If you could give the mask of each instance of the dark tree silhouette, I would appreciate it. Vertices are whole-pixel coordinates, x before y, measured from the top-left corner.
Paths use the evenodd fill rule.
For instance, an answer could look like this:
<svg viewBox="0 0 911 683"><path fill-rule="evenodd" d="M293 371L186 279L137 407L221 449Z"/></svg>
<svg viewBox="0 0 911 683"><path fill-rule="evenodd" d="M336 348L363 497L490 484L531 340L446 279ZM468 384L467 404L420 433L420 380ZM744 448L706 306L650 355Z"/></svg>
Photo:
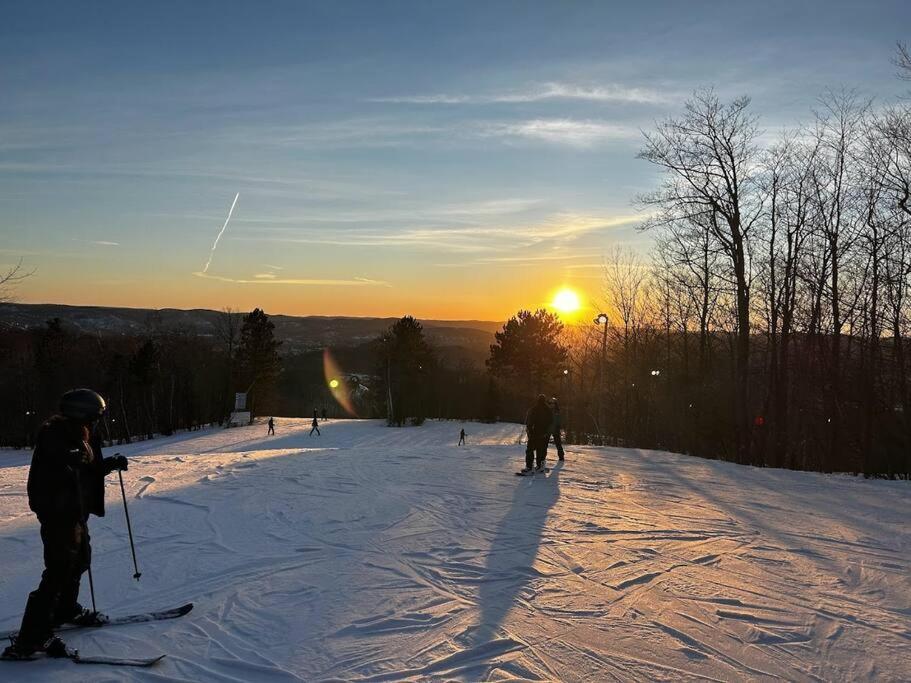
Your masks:
<svg viewBox="0 0 911 683"><path fill-rule="evenodd" d="M507 382L520 391L526 401L532 393L539 393L550 388L559 377L567 358L567 350L560 342L563 325L555 314L539 309L533 313L527 310L521 310L506 323L501 331L495 334L496 343L490 346L490 355L487 364L492 375Z"/></svg>
<svg viewBox="0 0 911 683"><path fill-rule="evenodd" d="M435 353L425 337L422 325L411 316L405 316L392 325L376 342L375 354L376 364L376 374L379 379L377 388L379 394L385 397L388 423L401 426L410 417L415 424L423 422L427 414L427 398L429 394L429 379L435 364Z"/></svg>
<svg viewBox="0 0 911 683"><path fill-rule="evenodd" d="M263 310L257 308L243 318L237 350L237 357L242 377L245 383L243 388L253 386L259 410L268 411L276 381L282 369L282 365L278 350L282 342L274 339L274 325Z"/></svg>

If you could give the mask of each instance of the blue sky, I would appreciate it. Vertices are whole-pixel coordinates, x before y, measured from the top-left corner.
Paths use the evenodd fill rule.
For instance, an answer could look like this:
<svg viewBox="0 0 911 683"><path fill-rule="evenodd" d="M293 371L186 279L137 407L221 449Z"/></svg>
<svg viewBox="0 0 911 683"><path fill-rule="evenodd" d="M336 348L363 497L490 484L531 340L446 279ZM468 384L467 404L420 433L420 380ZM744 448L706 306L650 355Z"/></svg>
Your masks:
<svg viewBox="0 0 911 683"><path fill-rule="evenodd" d="M828 87L849 86L888 102L904 90L890 63L896 40L911 40L911 3L885 2L551 2L286 2L10 3L5 6L0 38L0 263L22 259L37 272L17 290L20 300L164 307L264 306L270 312L499 318L522 306L540 306L562 283L595 294L601 257L615 243L646 247L648 237L636 232L635 196L655 184L654 171L636 157L642 134L655 120L679 111L692 89L713 85L724 98L749 93L769 133L809 119L817 97ZM240 199L207 273L199 276L236 193Z"/></svg>

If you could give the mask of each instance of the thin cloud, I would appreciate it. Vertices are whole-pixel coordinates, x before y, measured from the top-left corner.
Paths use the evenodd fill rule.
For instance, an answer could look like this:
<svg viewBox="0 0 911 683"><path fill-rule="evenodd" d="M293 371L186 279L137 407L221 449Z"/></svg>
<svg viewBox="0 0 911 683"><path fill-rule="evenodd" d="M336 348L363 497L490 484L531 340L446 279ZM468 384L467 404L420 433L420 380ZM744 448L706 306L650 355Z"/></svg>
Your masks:
<svg viewBox="0 0 911 683"><path fill-rule="evenodd" d="M99 246L120 246L120 243L118 242L103 240L88 240L76 238L70 238L75 242L94 245Z"/></svg>
<svg viewBox="0 0 911 683"><path fill-rule="evenodd" d="M525 89L488 94L472 95L459 94L455 95L442 93L425 95L414 95L370 98L370 102L431 105L488 104L530 103L551 100L572 100L634 104L660 104L668 101L667 96L652 89L614 84L591 86L553 82L530 85Z"/></svg>
<svg viewBox="0 0 911 683"><path fill-rule="evenodd" d="M233 278L208 274L200 271L191 273L196 277L237 284L263 284L309 286L353 286L357 287L370 286L392 287L389 282L365 278L337 279L283 279L259 278L259 274L252 279Z"/></svg>
<svg viewBox="0 0 911 683"><path fill-rule="evenodd" d="M514 122L506 122L487 124L481 130L481 136L533 140L554 144L561 144L581 148L586 148L609 142L636 139L640 136L638 129L628 126L624 126L601 120L581 120L565 119L536 119Z"/></svg>

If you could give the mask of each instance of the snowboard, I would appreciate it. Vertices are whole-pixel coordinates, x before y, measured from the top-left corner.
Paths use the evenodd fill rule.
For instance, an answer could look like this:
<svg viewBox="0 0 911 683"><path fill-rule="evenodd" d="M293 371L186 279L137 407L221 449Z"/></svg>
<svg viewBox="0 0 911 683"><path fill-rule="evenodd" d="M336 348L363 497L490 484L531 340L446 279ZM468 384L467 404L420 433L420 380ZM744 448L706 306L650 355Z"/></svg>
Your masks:
<svg viewBox="0 0 911 683"><path fill-rule="evenodd" d="M528 472L515 472L515 475L525 477L530 476L534 476L534 474L547 474L552 470L549 468L544 468L543 471L535 471L535 470Z"/></svg>

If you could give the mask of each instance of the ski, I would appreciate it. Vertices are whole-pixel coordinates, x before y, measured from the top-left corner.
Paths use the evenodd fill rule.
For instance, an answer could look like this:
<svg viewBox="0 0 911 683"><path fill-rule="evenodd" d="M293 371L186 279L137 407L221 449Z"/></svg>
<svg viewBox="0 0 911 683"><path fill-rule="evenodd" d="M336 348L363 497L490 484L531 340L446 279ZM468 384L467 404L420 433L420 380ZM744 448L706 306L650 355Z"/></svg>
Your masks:
<svg viewBox="0 0 911 683"><path fill-rule="evenodd" d="M59 659L64 659L79 664L89 664L146 668L154 665L161 661L166 655L160 655L148 658L114 657L102 655L82 655L77 651L73 651L64 656L58 656L50 657L40 652L26 658L0 658L0 661L29 662L42 660L51 661Z"/></svg>
<svg viewBox="0 0 911 683"><path fill-rule="evenodd" d="M100 655L82 655L77 652L71 657L67 657L73 662L79 664L92 664L116 666L122 666L146 668L153 666L162 660L166 655L162 654L155 657L145 658L125 658L111 657Z"/></svg>
<svg viewBox="0 0 911 683"><path fill-rule="evenodd" d="M96 628L174 619L188 614L193 608L193 603L189 603L176 608L160 611L149 612L110 618L107 622L91 625L65 624L56 628L54 632L64 632L90 628ZM16 636L19 631L12 631L0 635L1 639L8 639Z"/></svg>

